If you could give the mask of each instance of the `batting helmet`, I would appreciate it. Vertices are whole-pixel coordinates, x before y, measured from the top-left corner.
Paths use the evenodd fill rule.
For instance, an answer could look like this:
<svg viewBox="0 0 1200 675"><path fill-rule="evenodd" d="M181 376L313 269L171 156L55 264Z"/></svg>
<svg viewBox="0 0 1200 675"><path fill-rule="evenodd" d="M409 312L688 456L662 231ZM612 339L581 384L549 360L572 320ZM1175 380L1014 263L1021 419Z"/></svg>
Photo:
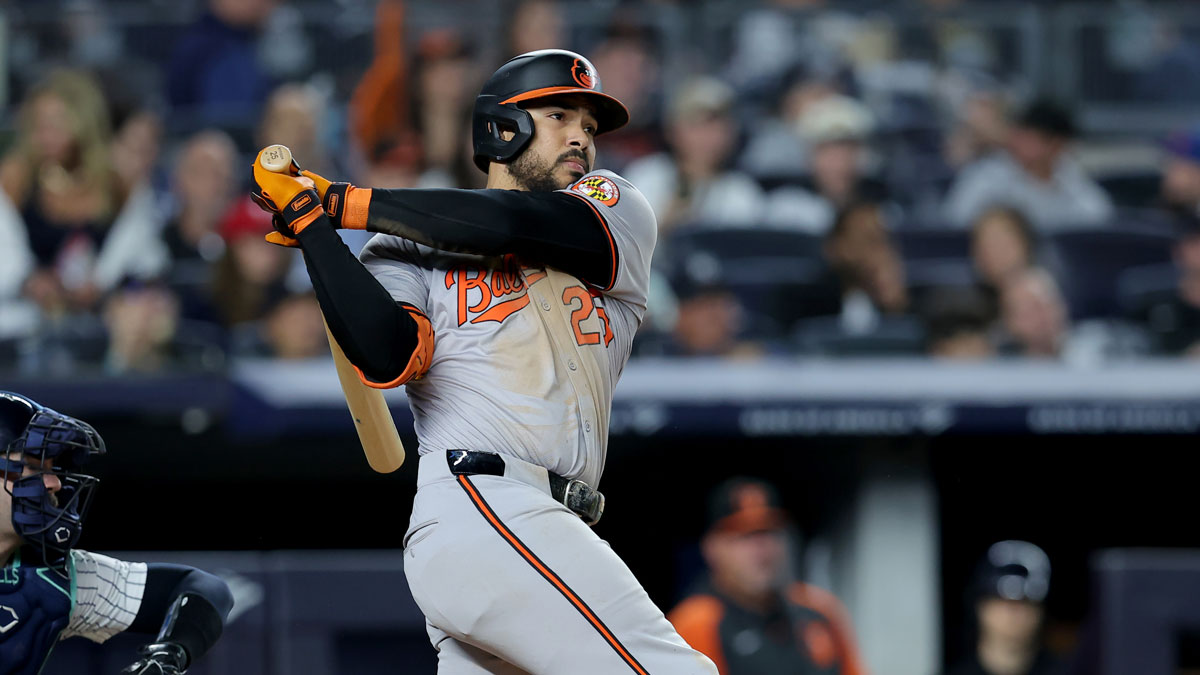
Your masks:
<svg viewBox="0 0 1200 675"><path fill-rule="evenodd" d="M514 57L499 68L484 85L475 102L472 119L474 161L482 171L487 172L490 161L506 163L521 153L533 137L533 119L519 104L558 95L575 94L585 95L593 105L598 124L597 135L618 129L629 121L629 113L623 104L615 98L602 92L600 78L591 62L579 54L565 50L549 49L531 52ZM505 142L501 131L512 131L515 135Z"/></svg>
<svg viewBox="0 0 1200 675"><path fill-rule="evenodd" d="M68 553L80 536L83 521L97 478L76 472L90 456L105 453L104 444L98 433L88 424L45 407L21 395L0 391L0 479L12 500L12 523L16 532L35 555L33 562L65 571ZM55 495L45 485L46 473L54 474L61 486ZM30 459L38 460L35 472L27 475L26 469ZM53 468L45 468L46 462L53 462Z"/></svg>
<svg viewBox="0 0 1200 675"><path fill-rule="evenodd" d="M1010 600L1023 600L1041 604L1049 591L1050 569L1049 558L1041 548L1029 542L1016 540L1006 540L993 544L977 568L973 586L975 597L994 596Z"/></svg>

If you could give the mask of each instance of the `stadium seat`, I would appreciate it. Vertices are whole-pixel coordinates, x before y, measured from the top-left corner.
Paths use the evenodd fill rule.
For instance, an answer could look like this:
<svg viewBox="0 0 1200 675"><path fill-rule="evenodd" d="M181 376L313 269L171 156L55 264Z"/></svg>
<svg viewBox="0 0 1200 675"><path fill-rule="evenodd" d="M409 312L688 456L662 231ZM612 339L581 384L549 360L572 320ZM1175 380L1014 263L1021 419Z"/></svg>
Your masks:
<svg viewBox="0 0 1200 675"><path fill-rule="evenodd" d="M1150 308L1174 297L1177 293L1180 273L1176 266L1168 263L1132 267L1121 272L1116 281L1116 299L1123 315L1132 318L1143 319Z"/></svg>
<svg viewBox="0 0 1200 675"><path fill-rule="evenodd" d="M920 227L901 227L892 232L893 240L899 248L902 256L906 262L929 259L968 259L970 255L970 232L963 229L924 226Z"/></svg>
<svg viewBox="0 0 1200 675"><path fill-rule="evenodd" d="M768 327L767 333L778 331L782 336L798 318L830 313L838 308L837 291L823 258L822 237L800 232L771 229L715 228L691 227L672 234L664 244L659 269L672 283L717 284L729 289L739 300L754 325Z"/></svg>
<svg viewBox="0 0 1200 675"><path fill-rule="evenodd" d="M1170 263L1172 237L1167 233L1125 228L1080 228L1060 231L1049 235L1046 250L1048 264L1058 279L1073 318L1114 317L1122 313L1118 301L1118 280L1123 272L1137 267Z"/></svg>
<svg viewBox="0 0 1200 675"><path fill-rule="evenodd" d="M662 269L669 279L684 275L694 282L755 283L792 283L813 281L825 271L821 237L803 232L773 229L737 228L712 228L701 226L689 226L670 235L661 247L663 252Z"/></svg>
<svg viewBox="0 0 1200 675"><path fill-rule="evenodd" d="M873 332L860 335L849 335L842 330L839 316L829 316L806 319L798 323L793 333L793 342L803 354L827 356L912 356L924 354L925 346L925 330L920 320L912 316L883 316Z"/></svg>
<svg viewBox="0 0 1200 675"><path fill-rule="evenodd" d="M1143 208L1154 206L1160 197L1162 178L1161 172L1153 170L1143 170L1109 174L1097 177L1097 181L1100 185L1109 195L1117 206Z"/></svg>

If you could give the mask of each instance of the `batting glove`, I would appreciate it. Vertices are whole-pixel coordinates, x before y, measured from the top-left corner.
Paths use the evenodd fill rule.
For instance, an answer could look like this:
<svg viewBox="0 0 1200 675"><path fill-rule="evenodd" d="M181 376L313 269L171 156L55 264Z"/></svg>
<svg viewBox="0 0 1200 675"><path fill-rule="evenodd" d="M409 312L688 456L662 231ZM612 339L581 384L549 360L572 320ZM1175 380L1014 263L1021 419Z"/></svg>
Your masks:
<svg viewBox="0 0 1200 675"><path fill-rule="evenodd" d="M313 180L300 174L298 164L293 160L290 172L272 172L262 167L258 156L252 167L256 189L250 196L260 207L273 214L273 225L276 231L267 235L267 242L287 246L298 246L295 236L320 216L323 212L320 198Z"/></svg>
<svg viewBox="0 0 1200 675"><path fill-rule="evenodd" d="M119 672L123 675L183 675L186 671L188 664L188 657L186 651L181 645L171 642L161 642L145 645L138 650L140 656L139 660Z"/></svg>
<svg viewBox="0 0 1200 675"><path fill-rule="evenodd" d="M320 197L327 216L337 229L365 229L365 203L369 202L371 190L356 187L347 182L331 182L310 171L301 171L302 175L312 180ZM356 212L349 218L342 218L349 211Z"/></svg>

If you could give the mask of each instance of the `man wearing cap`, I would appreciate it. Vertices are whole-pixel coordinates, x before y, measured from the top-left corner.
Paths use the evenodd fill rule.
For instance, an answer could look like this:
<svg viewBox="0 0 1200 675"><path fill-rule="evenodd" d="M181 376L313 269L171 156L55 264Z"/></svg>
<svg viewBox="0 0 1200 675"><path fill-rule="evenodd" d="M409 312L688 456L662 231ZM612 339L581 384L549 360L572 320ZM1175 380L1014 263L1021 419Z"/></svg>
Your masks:
<svg viewBox="0 0 1200 675"><path fill-rule="evenodd" d="M861 200L883 202L889 197L883 183L867 174L871 160L868 142L875 125L870 110L853 98L839 95L828 97L811 105L795 126L795 132L808 149L807 176L793 185L786 185L772 191L768 197L767 220L772 225L791 228L797 227L819 234L827 232L839 211Z"/></svg>
<svg viewBox="0 0 1200 675"><path fill-rule="evenodd" d="M763 481L736 477L718 487L711 497L709 508L710 525L700 544L711 575L701 588L667 615L687 643L713 659L722 675L779 675L790 673L858 675L866 672L858 654L847 612L834 595L810 584L787 579L788 557L786 533L790 518L779 506L777 492Z"/></svg>
<svg viewBox="0 0 1200 675"><path fill-rule="evenodd" d="M950 190L944 206L944 216L955 226L966 227L986 209L999 205L1018 207L1028 215L1036 227L1042 230L1051 230L1065 226L1102 224L1113 215L1111 199L1098 184L1094 182L1068 154L1069 145L1076 132L1073 120L1066 110L1048 101L1034 101L1019 117L1008 139L1006 151L996 156L982 160L964 169Z"/></svg>
<svg viewBox="0 0 1200 675"><path fill-rule="evenodd" d="M1043 615L1043 603L1049 588L1050 563L1044 551L1032 543L1015 540L994 543L979 564L968 592L968 601L973 600L977 631L977 639L974 650L955 666L946 671L946 675L1053 675L1062 672L1061 664L1043 649L1039 638Z"/></svg>
<svg viewBox="0 0 1200 675"><path fill-rule="evenodd" d="M671 150L632 162L625 172L630 182L637 185L655 212L661 236L675 226L700 224L745 226L758 224L762 214L764 196L761 189L749 175L730 167L738 136L738 126L733 114L734 91L720 80L708 77L697 77L682 84L668 106L665 133Z"/></svg>

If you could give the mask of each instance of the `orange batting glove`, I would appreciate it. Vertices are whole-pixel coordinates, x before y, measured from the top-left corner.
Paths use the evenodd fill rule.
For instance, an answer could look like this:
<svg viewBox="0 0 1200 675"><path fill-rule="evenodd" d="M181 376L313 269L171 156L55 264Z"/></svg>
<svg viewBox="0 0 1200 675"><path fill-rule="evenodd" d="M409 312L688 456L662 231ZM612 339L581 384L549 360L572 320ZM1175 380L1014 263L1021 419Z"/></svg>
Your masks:
<svg viewBox="0 0 1200 675"><path fill-rule="evenodd" d="M347 182L332 182L310 171L301 171L301 175L312 180L319 195L327 216L337 229L366 229L366 217L371 195L371 190L356 187Z"/></svg>
<svg viewBox="0 0 1200 675"><path fill-rule="evenodd" d="M252 199L262 208L274 214L273 222L276 232L267 235L267 242L292 247L298 245L295 236L323 214L323 208L313 180L299 175L298 165L294 162L289 173L273 172L262 167L260 157L256 157L252 168L256 191L251 193Z"/></svg>

